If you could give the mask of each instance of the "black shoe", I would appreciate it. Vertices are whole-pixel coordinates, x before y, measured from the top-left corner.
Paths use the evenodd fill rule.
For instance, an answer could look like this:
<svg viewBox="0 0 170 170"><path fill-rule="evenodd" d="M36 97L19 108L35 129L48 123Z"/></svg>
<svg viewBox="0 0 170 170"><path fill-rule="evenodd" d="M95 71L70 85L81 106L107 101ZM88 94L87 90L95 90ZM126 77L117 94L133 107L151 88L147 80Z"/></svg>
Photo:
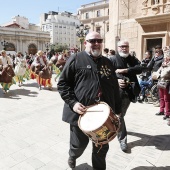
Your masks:
<svg viewBox="0 0 170 170"><path fill-rule="evenodd" d="M163 120L165 120L169 118L168 114L167 116L166 114L163 118Z"/></svg>
<svg viewBox="0 0 170 170"><path fill-rule="evenodd" d="M164 115L164 112L159 112L154 115Z"/></svg>
<svg viewBox="0 0 170 170"><path fill-rule="evenodd" d="M69 156L68 163L69 167L71 168L75 168L76 164L76 160L74 158L70 157Z"/></svg>
<svg viewBox="0 0 170 170"><path fill-rule="evenodd" d="M127 152L128 148L127 144L123 142L120 142L120 147L123 152Z"/></svg>

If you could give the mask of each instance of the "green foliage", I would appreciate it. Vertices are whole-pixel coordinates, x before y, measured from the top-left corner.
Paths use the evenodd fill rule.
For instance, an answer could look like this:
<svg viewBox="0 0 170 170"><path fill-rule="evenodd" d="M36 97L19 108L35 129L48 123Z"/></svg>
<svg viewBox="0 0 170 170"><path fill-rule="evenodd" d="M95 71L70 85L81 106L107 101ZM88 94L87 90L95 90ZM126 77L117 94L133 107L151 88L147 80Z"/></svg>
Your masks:
<svg viewBox="0 0 170 170"><path fill-rule="evenodd" d="M56 52L61 52L69 49L68 46L68 45L52 44L54 45L51 45L51 50L54 50Z"/></svg>

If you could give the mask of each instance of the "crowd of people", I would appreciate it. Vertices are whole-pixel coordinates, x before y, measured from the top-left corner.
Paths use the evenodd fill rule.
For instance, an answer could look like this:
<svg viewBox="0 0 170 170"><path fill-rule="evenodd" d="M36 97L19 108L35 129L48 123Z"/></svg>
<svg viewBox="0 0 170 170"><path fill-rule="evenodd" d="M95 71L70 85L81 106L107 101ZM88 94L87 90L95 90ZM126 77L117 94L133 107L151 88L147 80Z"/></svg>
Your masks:
<svg viewBox="0 0 170 170"><path fill-rule="evenodd" d="M53 71L56 72L57 76L59 76L66 61L69 57L70 55L70 51L64 51L60 53L57 53L47 54L41 50L40 50L34 55L25 53L25 55L21 52L16 53L16 55L13 55L7 54L5 50L2 50L0 54L0 83L2 87L3 93L7 93L12 85L18 83L19 87L23 86L25 81L29 79L34 79L37 81L39 89L40 90L41 90L43 85L44 89L46 86L50 90L52 90L52 85L51 80ZM58 72L56 71L58 68ZM57 79L58 77L54 78Z"/></svg>
<svg viewBox="0 0 170 170"><path fill-rule="evenodd" d="M146 51L142 61L139 61L136 55L135 51L130 51L130 43L126 40L120 40L117 44L117 50L102 49L102 44L103 40L100 34L97 32L92 31L87 34L84 41L85 50L71 54L69 50L58 54L52 53L50 58L40 49L35 56L31 55L23 55L20 51L15 58L9 57L4 50L1 51L0 62L0 82L5 93L17 79L19 87L22 86L25 78L29 78L36 79L40 90L44 87L48 86L48 90L52 90L52 85L51 81L52 73L55 70L57 74L55 80L59 77L57 85L58 91L65 103L64 106L62 120L70 124L70 134L68 164L70 168L76 168L76 161L83 153L89 142L89 138L94 139L92 143L92 165L94 170L106 170L106 158L109 147L109 143L116 135L120 145L120 149L124 152L128 152L128 141L126 125L124 117L129 107L131 102L135 103L139 101L143 101L145 93L144 88L145 87L156 82L158 91L158 98L154 105L160 108L156 115L164 115L162 119L167 120L170 127L170 49L167 47L162 49L160 46L156 46L153 57L150 51ZM87 135L88 131L81 128L80 123L82 117L85 116L88 109L94 106L95 110L89 110L89 112L93 112L93 114L98 114L98 118L96 122L100 120L101 111L98 105L104 103L109 111L108 119L96 129L90 127L90 121L86 122L87 127L91 133ZM4 70L11 70L8 74L10 78L7 80L3 79ZM114 124L117 128L114 134L110 128ZM114 116L118 119L118 122L114 120ZM144 78L140 79L141 74ZM15 75L15 80L12 79ZM3 85L4 82L6 86Z"/></svg>
<svg viewBox="0 0 170 170"><path fill-rule="evenodd" d="M120 126L116 133L122 152L128 152L127 132L124 117L131 102L136 103L141 94L141 90L144 84L140 83L138 75L145 74L146 79L144 82L148 81L148 78L151 82L156 81L166 83L166 87L162 88L158 86L159 92L159 96L158 101L160 105L160 112L155 115L164 115L163 119L168 119L168 125L170 125L170 99L170 53L169 49L164 50L157 46L155 48L155 53L153 57L151 57L150 51L146 51L143 61L138 60L134 51L130 52L129 42L126 40L121 40L118 42L116 52L115 50L106 48L102 50L102 42L103 40L100 34L96 32L91 32L86 35L84 43L85 50L76 54L71 56L62 70L58 83L58 90L62 98L65 102L63 110L63 115L62 120L70 124L70 143L68 163L70 168L76 168L76 161L83 153L89 141L89 136L86 130L82 129L80 125L80 118L86 115L86 112L89 107L99 105L101 101L107 103L112 111L112 114L119 116ZM106 141L101 145L93 139L92 158L92 165L94 170L106 170L106 157L109 147ZM100 134L93 129L91 138L99 138ZM152 77L155 72L159 73L156 80ZM109 128L105 127L107 129L107 134L109 134ZM105 134L106 133L103 129L99 129Z"/></svg>

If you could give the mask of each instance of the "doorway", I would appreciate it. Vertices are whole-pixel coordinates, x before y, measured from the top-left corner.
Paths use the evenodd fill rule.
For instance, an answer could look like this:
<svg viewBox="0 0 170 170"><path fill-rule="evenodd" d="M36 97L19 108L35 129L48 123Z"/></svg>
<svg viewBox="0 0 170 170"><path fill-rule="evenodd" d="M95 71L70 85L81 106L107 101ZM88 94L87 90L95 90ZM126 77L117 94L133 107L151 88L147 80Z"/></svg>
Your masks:
<svg viewBox="0 0 170 170"><path fill-rule="evenodd" d="M28 54L33 54L34 56L37 52L37 49L35 45L34 44L30 44L28 48Z"/></svg>
<svg viewBox="0 0 170 170"><path fill-rule="evenodd" d="M147 50L150 51L152 57L153 55L154 57L155 46L160 45L162 48L162 38L156 38L154 39L147 39L146 46L147 44Z"/></svg>

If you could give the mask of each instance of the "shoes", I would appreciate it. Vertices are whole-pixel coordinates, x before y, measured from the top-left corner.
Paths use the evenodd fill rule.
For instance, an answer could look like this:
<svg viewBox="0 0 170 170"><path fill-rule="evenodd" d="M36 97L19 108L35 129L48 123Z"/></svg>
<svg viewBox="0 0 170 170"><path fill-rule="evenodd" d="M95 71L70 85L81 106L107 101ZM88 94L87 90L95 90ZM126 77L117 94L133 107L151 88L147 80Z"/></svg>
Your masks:
<svg viewBox="0 0 170 170"><path fill-rule="evenodd" d="M168 126L170 126L170 118L167 123Z"/></svg>
<svg viewBox="0 0 170 170"><path fill-rule="evenodd" d="M39 88L40 91L42 89L40 85Z"/></svg>
<svg viewBox="0 0 170 170"><path fill-rule="evenodd" d="M154 105L154 107L160 107L160 106L159 102L158 104Z"/></svg>
<svg viewBox="0 0 170 170"><path fill-rule="evenodd" d="M154 115L164 115L164 112L159 112Z"/></svg>
<svg viewBox="0 0 170 170"><path fill-rule="evenodd" d="M154 107L160 107L160 105L159 101L155 101L157 102L153 103Z"/></svg>
<svg viewBox="0 0 170 170"><path fill-rule="evenodd" d="M7 90L3 90L3 94L6 94L7 92Z"/></svg>
<svg viewBox="0 0 170 170"><path fill-rule="evenodd" d="M75 168L76 164L76 159L75 159L71 157L69 157L68 162L69 167L71 168Z"/></svg>
<svg viewBox="0 0 170 170"><path fill-rule="evenodd" d="M49 85L48 90L52 91L52 87L50 86Z"/></svg>
<svg viewBox="0 0 170 170"><path fill-rule="evenodd" d="M154 105L159 103L159 100L157 100L157 101L152 104Z"/></svg>
<svg viewBox="0 0 170 170"><path fill-rule="evenodd" d="M120 147L123 152L127 152L128 148L127 143L121 142L120 143Z"/></svg>
<svg viewBox="0 0 170 170"><path fill-rule="evenodd" d="M169 115L165 115L163 118L163 120L165 120L169 118L170 116Z"/></svg>

